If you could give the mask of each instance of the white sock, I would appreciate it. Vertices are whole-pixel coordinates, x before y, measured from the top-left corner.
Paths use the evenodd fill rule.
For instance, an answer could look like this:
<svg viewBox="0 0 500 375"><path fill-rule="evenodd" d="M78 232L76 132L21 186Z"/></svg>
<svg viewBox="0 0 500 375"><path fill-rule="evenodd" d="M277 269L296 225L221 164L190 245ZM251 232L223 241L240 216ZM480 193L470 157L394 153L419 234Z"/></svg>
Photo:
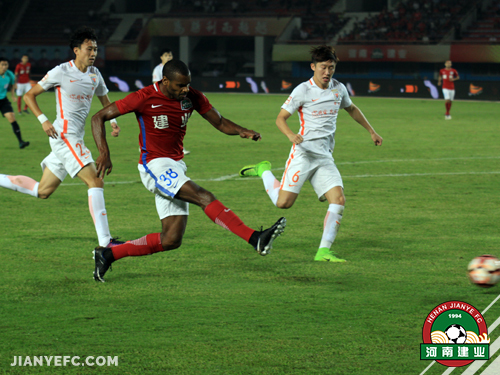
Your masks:
<svg viewBox="0 0 500 375"><path fill-rule="evenodd" d="M38 189L39 183L31 178L24 176L12 176L0 174L0 186L15 191L36 197L38 197Z"/></svg>
<svg viewBox="0 0 500 375"><path fill-rule="evenodd" d="M335 204L330 204L325 218L324 225L324 229L322 239L319 247L322 248L324 247L329 248L331 247L334 241L339 229L344 209L344 206L339 205Z"/></svg>
<svg viewBox="0 0 500 375"><path fill-rule="evenodd" d="M274 205L276 205L279 193L280 184L271 171L268 170L263 172L261 177L263 180L264 186L266 190L266 191Z"/></svg>
<svg viewBox="0 0 500 375"><path fill-rule="evenodd" d="M89 204L89 209L94 222L100 246L107 246L111 239L107 217L103 192L103 188L91 188L88 190Z"/></svg>

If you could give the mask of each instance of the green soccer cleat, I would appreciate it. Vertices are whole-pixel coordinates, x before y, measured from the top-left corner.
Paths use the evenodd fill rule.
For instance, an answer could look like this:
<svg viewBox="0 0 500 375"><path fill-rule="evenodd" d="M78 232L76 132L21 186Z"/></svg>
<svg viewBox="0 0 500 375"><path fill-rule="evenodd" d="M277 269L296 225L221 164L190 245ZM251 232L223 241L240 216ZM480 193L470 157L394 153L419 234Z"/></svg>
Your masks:
<svg viewBox="0 0 500 375"><path fill-rule="evenodd" d="M317 253L314 259L316 261L338 262L346 262L346 260L338 258L335 254L334 252L330 251L330 249L328 248L320 248Z"/></svg>
<svg viewBox="0 0 500 375"><path fill-rule="evenodd" d="M239 175L241 177L254 177L256 176L261 177L265 170L266 171L271 170L271 163L268 161L263 161L259 163L254 165L249 165L244 167L240 170Z"/></svg>

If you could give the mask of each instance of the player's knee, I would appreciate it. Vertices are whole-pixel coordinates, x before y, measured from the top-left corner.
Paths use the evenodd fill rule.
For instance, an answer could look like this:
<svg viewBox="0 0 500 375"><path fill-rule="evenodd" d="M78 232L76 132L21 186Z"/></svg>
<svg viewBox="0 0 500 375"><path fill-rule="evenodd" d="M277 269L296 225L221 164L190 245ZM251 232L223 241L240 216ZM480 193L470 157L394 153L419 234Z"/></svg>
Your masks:
<svg viewBox="0 0 500 375"><path fill-rule="evenodd" d="M199 193L198 191L198 196L200 203L200 205L203 209L211 203L217 199L212 193L204 189L200 189Z"/></svg>
<svg viewBox="0 0 500 375"><path fill-rule="evenodd" d="M334 203L342 206L345 206L345 200L346 202L345 196L341 195L343 196L338 197L336 202Z"/></svg>
<svg viewBox="0 0 500 375"><path fill-rule="evenodd" d="M51 195L53 192L54 191L44 190L42 189L41 191L39 188L38 193L38 198L41 199L48 199Z"/></svg>
<svg viewBox="0 0 500 375"><path fill-rule="evenodd" d="M173 238L165 236L162 240L162 246L164 251L173 250L179 248L182 244L182 237L179 237Z"/></svg>
<svg viewBox="0 0 500 375"><path fill-rule="evenodd" d="M276 204L276 207L282 209L288 209L292 207L294 202L292 201L283 200L283 201L278 200Z"/></svg>
<svg viewBox="0 0 500 375"><path fill-rule="evenodd" d="M104 186L104 181L100 178L96 177L87 182L86 180L86 183L89 189L92 188L103 188Z"/></svg>

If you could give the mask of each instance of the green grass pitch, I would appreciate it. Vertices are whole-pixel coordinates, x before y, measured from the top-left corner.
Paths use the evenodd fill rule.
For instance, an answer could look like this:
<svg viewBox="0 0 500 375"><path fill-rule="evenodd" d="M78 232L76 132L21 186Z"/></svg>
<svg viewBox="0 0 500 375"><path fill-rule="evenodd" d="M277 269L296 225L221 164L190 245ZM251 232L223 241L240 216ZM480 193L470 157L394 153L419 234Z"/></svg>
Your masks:
<svg viewBox="0 0 500 375"><path fill-rule="evenodd" d="M280 179L291 144L275 125L275 118L286 96L207 94L208 99L226 117L263 135L261 143L222 135L196 114L189 121L186 139L188 177L212 192L252 228L268 227L283 215L289 220L285 233L275 243L272 253L263 258L236 236L212 223L197 206L192 206L182 248L145 257L127 258L115 263L104 284L94 282L92 253L97 241L87 202L87 188L77 179L67 178L49 200L41 200L0 188L0 373L19 374L286 374L418 375L430 363L419 359L423 322L434 307L451 299L467 302L481 311L500 293L499 286L484 290L470 284L465 274L468 261L484 252L500 256L500 134L498 126L498 103L454 101L451 121L444 121L444 101L353 98L385 142L376 148L367 132L343 111L339 116L334 156L345 184L346 208L334 249L347 263L335 264L312 261L320 241L327 205L318 201L310 184L305 185L294 207L287 211L274 208L258 178L240 179L235 176L243 165L270 160L275 174ZM111 233L129 241L161 230L152 195L143 187L138 174L138 126L133 113L117 119L123 132L115 139L108 135L114 172L105 178L105 197ZM7 121L3 118L0 151L2 163L0 173L41 178L40 163L49 152L48 139L34 115L17 116L24 138L32 144L21 151ZM11 367L14 356L119 356L118 366ZM40 95L40 106L49 119L55 118L54 93ZM500 315L500 301L485 314L486 323L492 324ZM88 119L86 142L96 160L97 154ZM446 368L436 363L426 374L442 374ZM295 114L289 122L298 131L298 120ZM110 93L112 102L125 94ZM101 107L94 100L91 115ZM492 341L499 336L498 330L492 333Z"/></svg>

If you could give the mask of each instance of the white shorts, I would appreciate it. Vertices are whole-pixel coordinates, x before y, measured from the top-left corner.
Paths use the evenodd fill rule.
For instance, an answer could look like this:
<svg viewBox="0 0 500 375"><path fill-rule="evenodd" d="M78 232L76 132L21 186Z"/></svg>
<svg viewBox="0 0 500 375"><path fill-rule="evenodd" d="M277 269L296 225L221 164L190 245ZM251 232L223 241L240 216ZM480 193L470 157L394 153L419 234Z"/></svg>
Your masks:
<svg viewBox="0 0 500 375"><path fill-rule="evenodd" d="M455 94L455 90L443 89L442 88L443 95L445 100L449 100L453 101L454 99Z"/></svg>
<svg viewBox="0 0 500 375"><path fill-rule="evenodd" d="M139 163L138 167L143 184L149 191L155 194L155 201L158 214L161 220L169 216L189 215L189 205L187 202L173 198L181 188L190 178L185 175L187 168L185 164L182 160L178 161L168 158L157 158L144 165Z"/></svg>
<svg viewBox="0 0 500 375"><path fill-rule="evenodd" d="M332 156L324 156L314 155L296 150L292 147L281 182L280 189L298 194L306 181L309 179L319 199L327 192L333 188L339 186L343 188L343 184L342 179Z"/></svg>
<svg viewBox="0 0 500 375"><path fill-rule="evenodd" d="M40 163L43 171L46 167L63 182L68 173L73 178L87 165L94 162L90 151L85 145L82 137L69 135L67 133L63 138L60 133L57 139L49 138L49 140L52 152Z"/></svg>
<svg viewBox="0 0 500 375"><path fill-rule="evenodd" d="M17 96L21 96L27 93L31 88L31 83L27 82L29 83L17 83L16 94Z"/></svg>

